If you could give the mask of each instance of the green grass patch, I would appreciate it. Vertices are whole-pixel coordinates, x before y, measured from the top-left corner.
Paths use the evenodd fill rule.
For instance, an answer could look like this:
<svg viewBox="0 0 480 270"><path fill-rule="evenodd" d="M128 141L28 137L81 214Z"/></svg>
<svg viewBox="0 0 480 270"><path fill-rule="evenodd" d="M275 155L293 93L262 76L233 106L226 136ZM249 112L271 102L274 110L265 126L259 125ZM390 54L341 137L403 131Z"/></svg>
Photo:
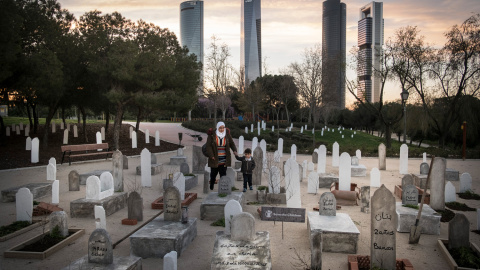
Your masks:
<svg viewBox="0 0 480 270"><path fill-rule="evenodd" d="M471 268L476 269L480 269L480 258L472 248L468 247L461 247L459 248L449 249L450 254L453 258L459 267Z"/></svg>
<svg viewBox="0 0 480 270"><path fill-rule="evenodd" d="M458 194L460 198L468 200L480 200L480 195L477 194L470 190L468 190L463 193L456 193Z"/></svg>
<svg viewBox="0 0 480 270"><path fill-rule="evenodd" d="M257 190L261 191L262 190L268 190L268 187L266 186L259 186L258 185Z"/></svg>
<svg viewBox="0 0 480 270"><path fill-rule="evenodd" d="M449 202L444 204L449 208L453 210L462 211L476 211L476 209L468 206L464 203L454 202Z"/></svg>
<svg viewBox="0 0 480 270"><path fill-rule="evenodd" d="M212 226L216 226L225 227L225 218L222 218L210 224Z"/></svg>
<svg viewBox="0 0 480 270"><path fill-rule="evenodd" d="M233 191L240 190L238 188L234 187L232 187L231 190Z"/></svg>
<svg viewBox="0 0 480 270"><path fill-rule="evenodd" d="M446 210L434 210L437 212L440 214L441 214L441 222L448 222L454 218L455 214L454 212L448 209L444 209Z"/></svg>
<svg viewBox="0 0 480 270"><path fill-rule="evenodd" d="M10 234L14 232L22 229L31 225L33 223L26 221L16 221L12 223L12 224L0 227L0 237Z"/></svg>
<svg viewBox="0 0 480 270"><path fill-rule="evenodd" d="M410 208L414 209L417 209L418 211L419 207L420 206L416 205L406 204L401 206Z"/></svg>
<svg viewBox="0 0 480 270"><path fill-rule="evenodd" d="M219 193L218 196L221 197L225 197L228 195L224 193Z"/></svg>

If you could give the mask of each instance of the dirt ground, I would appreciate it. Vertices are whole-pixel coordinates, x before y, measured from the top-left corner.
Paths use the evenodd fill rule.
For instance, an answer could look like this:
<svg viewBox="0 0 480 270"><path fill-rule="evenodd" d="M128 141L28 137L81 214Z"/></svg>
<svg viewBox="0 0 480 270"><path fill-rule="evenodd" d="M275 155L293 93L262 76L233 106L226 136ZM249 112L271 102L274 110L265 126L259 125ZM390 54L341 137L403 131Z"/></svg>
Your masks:
<svg viewBox="0 0 480 270"><path fill-rule="evenodd" d="M247 205L246 203L256 201L256 191L247 191L243 210L251 213L256 219L256 231L269 231L273 269L308 269L302 263L310 264L310 247L307 228L307 223L274 223L261 220L257 212L258 205ZM60 269L67 266L73 261L87 254L87 245L88 237L95 228L94 219L69 218L69 228L84 228L87 233L69 246L64 248L45 260L19 259L3 258L3 251L39 234L45 229L41 227L6 241L0 243L0 269ZM197 218L197 236L181 255L178 260L178 269L209 269L216 233L223 228L211 226L211 221L200 220L200 204L206 196L203 192L203 174L198 175L199 183L191 192L196 192L199 196L189 207L189 216ZM151 203L163 194L162 181L168 174L179 170L178 166L167 165L171 156L177 155L173 151L156 154L158 162L164 164L162 173L152 177L152 187L142 189L144 208L144 221L134 226L121 225L121 220L127 217L127 209L125 208L107 217L107 230L115 244L161 211L151 209ZM440 252L437 243L438 238L447 238L448 223L441 223L441 235L421 235L420 243L416 245L408 244L409 233L396 233L397 258L408 258L416 269L449 269L446 260ZM83 173L99 169L112 169L112 162L103 160L57 165L57 177L60 181L60 206L70 216L70 201L85 197L85 186L81 186L80 191L68 191L68 173L73 170ZM46 182L46 162L39 162L42 166L22 169L0 170L0 190L29 183ZM370 215L360 211L360 206L343 206L339 213L348 213L360 231L357 254L362 255L370 255ZM473 177L473 191L480 194L480 160L447 160L447 167L457 169L460 173L469 172ZM393 194L394 186L401 183L401 176L398 171L399 159L388 158L386 171L381 171L381 181ZM323 257L323 269L347 269L347 254L324 252ZM302 206L308 212L318 205L320 195L329 189L323 188L318 190L318 194L307 194L307 178L301 182ZM124 171L125 185L127 190L132 188L134 181L140 182L140 177L135 175L135 169L140 163L139 156L131 156L129 160L129 169ZM370 169L378 166L378 158L362 158L359 163L366 166L368 173L366 177L353 177L352 182L361 186L370 185ZM1 203L0 212L1 218L0 225L7 225L15 220L15 203ZM119 243L114 250L114 256L128 256L131 252L128 238ZM163 260L158 258L142 259L143 269L163 269ZM418 173L422 159L409 159L409 172ZM476 212L462 212L469 218L471 231L477 228ZM473 208L480 208L480 201L459 199L457 195L457 201L462 202ZM470 241L480 246L480 234L470 233ZM327 172L338 173L338 168L331 167L331 157L327 157ZM185 151L190 167L192 166L191 146L187 146ZM311 156L297 155L297 162L311 161ZM37 201L52 202L49 196L38 199ZM459 181L453 183L458 192ZM286 160L290 155L284 154L282 160ZM242 183L236 181L236 187L240 188ZM376 188L372 188L371 195L375 192Z"/></svg>

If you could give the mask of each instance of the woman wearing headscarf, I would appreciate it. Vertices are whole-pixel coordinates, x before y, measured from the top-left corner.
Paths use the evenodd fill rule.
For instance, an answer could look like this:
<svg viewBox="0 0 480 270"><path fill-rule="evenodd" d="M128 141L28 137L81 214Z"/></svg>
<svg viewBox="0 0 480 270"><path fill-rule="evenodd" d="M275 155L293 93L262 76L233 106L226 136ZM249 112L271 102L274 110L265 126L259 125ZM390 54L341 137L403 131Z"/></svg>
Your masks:
<svg viewBox="0 0 480 270"><path fill-rule="evenodd" d="M231 157L230 150L233 150L234 154L237 155L237 149L233 140L230 134L230 130L226 128L224 122L217 122L216 130L210 129L208 130L207 135L208 135L206 145L208 157L208 165L211 169L210 178L210 190L213 190L216 179L217 174L220 174L220 177L225 176L227 167L231 166Z"/></svg>

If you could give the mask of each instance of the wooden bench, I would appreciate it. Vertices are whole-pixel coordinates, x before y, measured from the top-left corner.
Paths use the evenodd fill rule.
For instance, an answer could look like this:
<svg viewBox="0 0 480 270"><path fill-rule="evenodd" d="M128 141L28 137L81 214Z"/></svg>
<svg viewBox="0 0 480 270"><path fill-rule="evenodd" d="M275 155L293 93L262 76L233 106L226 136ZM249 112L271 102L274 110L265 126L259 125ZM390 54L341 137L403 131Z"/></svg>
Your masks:
<svg viewBox="0 0 480 270"><path fill-rule="evenodd" d="M109 154L113 154L113 151L110 151L110 149L108 145L108 143L103 143L99 144L93 144L71 145L67 145L61 146L61 150L63 153L61 164L63 164L64 159L66 154L68 155L69 161L69 165L71 165L71 157L91 156L100 155L106 155L106 159L107 159ZM102 150L103 151L98 151L98 150Z"/></svg>

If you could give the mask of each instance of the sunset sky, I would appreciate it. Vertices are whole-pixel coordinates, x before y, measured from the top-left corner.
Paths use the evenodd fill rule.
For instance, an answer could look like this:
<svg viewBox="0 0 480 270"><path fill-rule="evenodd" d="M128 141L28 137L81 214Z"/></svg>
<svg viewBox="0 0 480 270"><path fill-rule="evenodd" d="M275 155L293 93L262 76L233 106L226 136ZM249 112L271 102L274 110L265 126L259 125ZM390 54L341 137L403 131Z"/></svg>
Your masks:
<svg viewBox="0 0 480 270"><path fill-rule="evenodd" d="M269 73L278 74L280 69L287 67L290 63L301 60L303 52L305 48L313 47L315 43L321 43L322 29L322 0L262 0L262 57L267 57L266 62ZM480 0L385 0L383 6L385 31L385 40L392 36L396 29L410 25L418 27L426 38L427 42L440 48L445 42L444 33L456 24L460 24L469 17L480 12ZM141 19L171 30L179 37L179 4L184 1L170 0L81 0L57 0L60 4L74 14L78 18L86 12L96 9L104 13L119 12L125 17L135 21ZM234 67L238 68L240 64L240 34L241 0L204 0L204 42L205 56L209 53L210 37L215 35L228 45L232 55L229 61ZM347 62L348 60L348 51L357 44L357 23L359 19L359 8L372 1L343 0L347 7ZM391 83L386 95L387 99L398 99L400 90ZM348 79L354 79L355 71L347 71ZM353 101L351 94L347 93L347 105Z"/></svg>

